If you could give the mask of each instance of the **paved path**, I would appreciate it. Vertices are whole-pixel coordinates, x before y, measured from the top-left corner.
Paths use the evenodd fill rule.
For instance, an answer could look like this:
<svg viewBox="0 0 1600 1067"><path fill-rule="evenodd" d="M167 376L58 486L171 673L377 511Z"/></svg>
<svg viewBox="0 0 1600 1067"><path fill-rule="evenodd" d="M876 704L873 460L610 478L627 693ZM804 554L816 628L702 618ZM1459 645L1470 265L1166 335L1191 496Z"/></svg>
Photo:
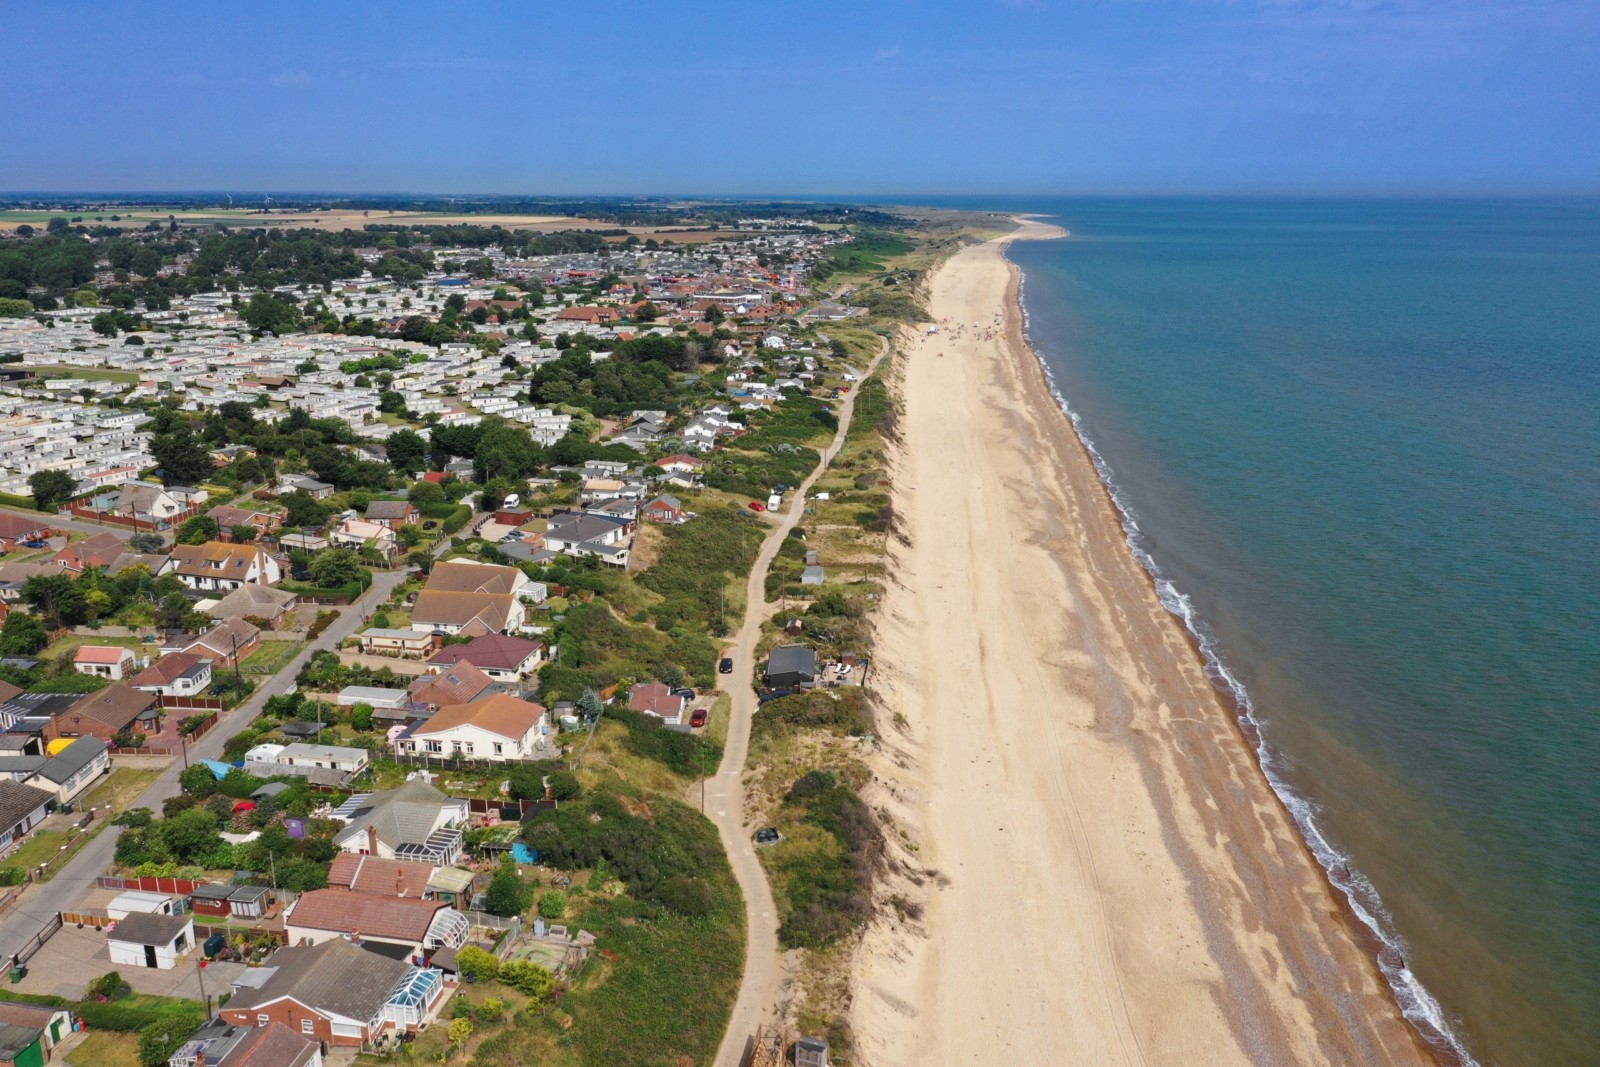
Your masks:
<svg viewBox="0 0 1600 1067"><path fill-rule="evenodd" d="M53 529L62 530L70 530L87 534L93 534L110 530L122 534L125 538L130 536L135 532L132 528L111 523L102 524L73 518L63 514L45 514L8 508L0 508L2 512L31 521L37 520ZM165 531L166 539L170 541L170 531Z"/></svg>
<svg viewBox="0 0 1600 1067"><path fill-rule="evenodd" d="M731 698L730 723L723 757L716 778L706 784L705 811L717 827L735 877L743 893L746 909L747 947L741 988L715 1062L716 1067L741 1067L751 1047L757 1026L774 1022L785 982L777 938L777 914L769 883L752 844L753 829L745 824L743 779L753 716L759 706L754 688L755 654L762 623L778 606L765 600L765 580L770 566L785 538L802 517L807 493L846 441L859 388L854 388L840 401L838 429L832 443L824 449L818 466L790 496L790 502L763 543L747 583L747 610L731 651L735 671L718 684ZM887 342L861 375L864 380L878 365L888 349Z"/></svg>
<svg viewBox="0 0 1600 1067"><path fill-rule="evenodd" d="M6 959L58 911L69 910L112 862L119 828L107 827L70 859L49 881L29 886L15 904L0 915L0 960ZM316 639L307 643L287 665L264 681L244 704L224 715L218 726L188 747L187 760L220 759L226 741L246 729L260 713L266 700L288 690L304 664L315 651L332 650L359 627L366 605L381 605L408 574L411 568L375 572L373 583L361 599L341 612L341 616ZM163 799L179 793L178 778L185 764L176 759L131 807L147 807L159 813ZM450 546L447 538L434 548L437 556Z"/></svg>

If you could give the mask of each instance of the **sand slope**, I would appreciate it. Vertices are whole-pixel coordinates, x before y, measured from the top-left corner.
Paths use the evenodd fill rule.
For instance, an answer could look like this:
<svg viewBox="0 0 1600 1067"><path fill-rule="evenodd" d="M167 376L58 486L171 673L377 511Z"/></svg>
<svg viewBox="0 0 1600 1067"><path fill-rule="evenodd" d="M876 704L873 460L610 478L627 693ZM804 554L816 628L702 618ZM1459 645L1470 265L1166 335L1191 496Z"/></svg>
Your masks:
<svg viewBox="0 0 1600 1067"><path fill-rule="evenodd" d="M907 859L933 873L916 893L928 902L919 934L887 922L870 931L860 953L853 1018L862 1061L880 1067L919 1064L1416 1064L1426 1060L1214 690L1179 625L1163 610L1124 542L1115 513L1009 313L1004 328L994 325L1015 283L999 243L959 252L931 281L931 305L942 333L916 339L905 359L903 440L897 450L894 494L911 546L896 548L895 583L884 600L877 654L886 744L879 797L914 843ZM907 719L904 734L887 725L896 710ZM1048 228L1028 223L1023 236L1048 236Z"/></svg>

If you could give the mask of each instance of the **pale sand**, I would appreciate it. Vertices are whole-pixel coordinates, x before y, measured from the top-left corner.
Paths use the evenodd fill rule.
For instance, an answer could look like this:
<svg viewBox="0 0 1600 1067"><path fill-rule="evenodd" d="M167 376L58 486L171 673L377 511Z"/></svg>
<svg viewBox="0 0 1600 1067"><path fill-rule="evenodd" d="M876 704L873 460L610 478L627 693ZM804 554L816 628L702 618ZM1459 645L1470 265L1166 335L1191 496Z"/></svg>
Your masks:
<svg viewBox="0 0 1600 1067"><path fill-rule="evenodd" d="M936 874L907 894L928 901L918 932L884 921L869 931L858 958L852 1016L862 1062L875 1065L1421 1064L1429 1061L1263 776L1229 709L1204 677L1198 655L1126 547L1116 512L1020 335L1012 270L993 241L955 254L930 282L935 318L968 326L914 339L904 359L902 442L895 450L894 494L911 547L897 547L876 650L886 751L878 764L880 802L915 845L903 858ZM1060 231L1028 222L1017 236L1044 237ZM896 710L909 721L903 736L889 722ZM1005 307L1008 329L992 326Z"/></svg>

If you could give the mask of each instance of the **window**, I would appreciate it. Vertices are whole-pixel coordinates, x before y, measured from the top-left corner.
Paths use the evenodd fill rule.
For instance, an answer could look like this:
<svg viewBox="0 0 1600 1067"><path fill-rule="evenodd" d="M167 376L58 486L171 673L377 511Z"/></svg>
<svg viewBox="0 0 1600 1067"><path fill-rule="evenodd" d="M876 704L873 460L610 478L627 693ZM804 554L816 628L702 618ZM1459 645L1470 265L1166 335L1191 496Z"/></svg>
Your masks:
<svg viewBox="0 0 1600 1067"><path fill-rule="evenodd" d="M443 749L442 741L436 740L426 740L424 743L425 751L432 753L442 753Z"/></svg>
<svg viewBox="0 0 1600 1067"><path fill-rule="evenodd" d="M300 1029L303 1034L314 1034L314 1020L310 1018L306 1018L301 1021Z"/></svg>
<svg viewBox="0 0 1600 1067"><path fill-rule="evenodd" d="M503 744L497 742L493 744L493 752L495 755L499 755L503 754Z"/></svg>
<svg viewBox="0 0 1600 1067"><path fill-rule="evenodd" d="M256 1017L258 1027L264 1027L270 1024L270 1017L266 1014L258 1014Z"/></svg>

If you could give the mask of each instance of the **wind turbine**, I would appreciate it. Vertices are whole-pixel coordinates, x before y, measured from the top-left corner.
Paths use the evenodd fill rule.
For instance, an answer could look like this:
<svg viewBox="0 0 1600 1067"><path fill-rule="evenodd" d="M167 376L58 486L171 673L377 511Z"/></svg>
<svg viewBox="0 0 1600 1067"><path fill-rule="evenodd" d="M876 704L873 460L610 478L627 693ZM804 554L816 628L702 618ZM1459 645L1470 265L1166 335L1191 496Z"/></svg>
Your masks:
<svg viewBox="0 0 1600 1067"><path fill-rule="evenodd" d="M233 199L231 194L225 194L229 203L229 208L231 209L233 205Z"/></svg>

